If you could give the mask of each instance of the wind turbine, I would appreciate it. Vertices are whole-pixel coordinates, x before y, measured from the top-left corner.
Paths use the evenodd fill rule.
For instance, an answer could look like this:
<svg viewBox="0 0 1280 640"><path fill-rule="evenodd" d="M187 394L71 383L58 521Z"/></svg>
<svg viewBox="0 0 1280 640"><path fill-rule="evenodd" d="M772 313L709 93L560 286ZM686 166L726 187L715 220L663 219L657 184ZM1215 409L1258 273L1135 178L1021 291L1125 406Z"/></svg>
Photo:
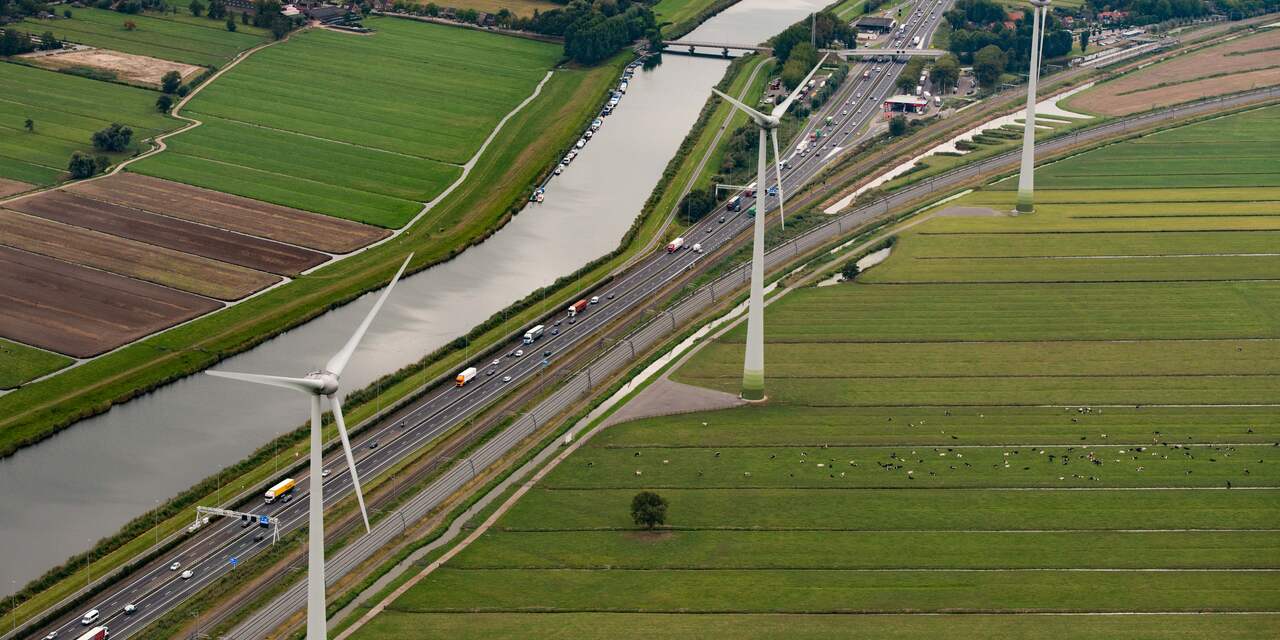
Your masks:
<svg viewBox="0 0 1280 640"><path fill-rule="evenodd" d="M340 376L364 335L412 258L410 253L369 312L341 350L331 357L322 370L313 372L301 378L209 370L209 375L302 391L310 396L310 478L309 517L307 640L326 640L324 556L322 453L321 423L322 417L321 396L329 398L335 422L338 429L354 490L367 531L370 527L341 406L339 390Z"/></svg>
<svg viewBox="0 0 1280 640"><path fill-rule="evenodd" d="M1034 211L1034 154L1037 83L1043 50L1043 40L1046 17L1050 0L1030 0L1033 10L1033 24L1028 81L1028 94L1025 114L1023 142L1017 196L1015 210L1020 213L1029 213Z"/></svg>
<svg viewBox="0 0 1280 640"><path fill-rule="evenodd" d="M767 115L763 114L714 88L715 93L746 114L758 126L759 134L756 192L756 213L755 217L746 349L741 397L746 400L757 401L764 400L763 323L764 201L767 157L766 148L766 131L770 134L774 154L778 193L778 204L783 225L785 225L784 198L776 130L782 117L803 91L806 84L827 58L825 54L790 95Z"/></svg>

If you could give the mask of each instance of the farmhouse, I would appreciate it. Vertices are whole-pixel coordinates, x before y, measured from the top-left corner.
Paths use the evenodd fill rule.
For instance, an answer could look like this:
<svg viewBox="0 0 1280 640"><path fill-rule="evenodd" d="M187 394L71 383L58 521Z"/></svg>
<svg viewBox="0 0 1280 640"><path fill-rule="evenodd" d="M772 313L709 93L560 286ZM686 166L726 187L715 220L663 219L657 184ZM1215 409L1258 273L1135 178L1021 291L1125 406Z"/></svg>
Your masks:
<svg viewBox="0 0 1280 640"><path fill-rule="evenodd" d="M893 18L876 16L863 16L853 24L857 29L861 31L880 33L888 33L898 24Z"/></svg>

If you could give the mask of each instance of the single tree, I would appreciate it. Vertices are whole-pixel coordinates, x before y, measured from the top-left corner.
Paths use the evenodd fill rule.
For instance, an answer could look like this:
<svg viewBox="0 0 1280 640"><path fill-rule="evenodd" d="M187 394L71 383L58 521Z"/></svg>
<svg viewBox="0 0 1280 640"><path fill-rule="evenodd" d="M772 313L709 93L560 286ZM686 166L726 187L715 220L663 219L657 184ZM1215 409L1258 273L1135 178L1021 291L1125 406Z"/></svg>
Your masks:
<svg viewBox="0 0 1280 640"><path fill-rule="evenodd" d="M188 6L189 10L193 16L199 17L204 14L205 6L198 0L191 0Z"/></svg>
<svg viewBox="0 0 1280 640"><path fill-rule="evenodd" d="M847 263L841 270L841 275L845 281L852 281L859 275L860 271L856 259Z"/></svg>
<svg viewBox="0 0 1280 640"><path fill-rule="evenodd" d="M237 32L237 25L233 17L229 13L226 18L225 25L226 29L230 32Z"/></svg>
<svg viewBox="0 0 1280 640"><path fill-rule="evenodd" d="M71 9L64 9L63 14L64 18L71 19L73 16Z"/></svg>
<svg viewBox="0 0 1280 640"><path fill-rule="evenodd" d="M889 127L889 134L894 137L900 136L907 132L908 124L906 117L902 115L897 115L890 120Z"/></svg>
<svg viewBox="0 0 1280 640"><path fill-rule="evenodd" d="M279 40L285 37L292 28L290 21L282 16L278 16L271 22L270 26L274 39Z"/></svg>
<svg viewBox="0 0 1280 640"><path fill-rule="evenodd" d="M42 50L52 50L61 49L63 45L62 44L51 31L46 31L41 36L39 48Z"/></svg>
<svg viewBox="0 0 1280 640"><path fill-rule="evenodd" d="M1008 60L1007 56L1001 48L993 44L985 46L974 54L974 75L982 88L991 89L995 87L1006 67Z"/></svg>
<svg viewBox="0 0 1280 640"><path fill-rule="evenodd" d="M132 129L119 123L113 123L109 126L92 134L92 142L95 148L103 151L118 152L125 150L131 141Z"/></svg>
<svg viewBox="0 0 1280 640"><path fill-rule="evenodd" d="M1090 31L1087 29L1080 31L1079 38L1080 48L1082 53L1086 51L1090 38Z"/></svg>
<svg viewBox="0 0 1280 640"><path fill-rule="evenodd" d="M123 24L123 28L127 31L135 31L137 27L136 23L132 20L126 20Z"/></svg>
<svg viewBox="0 0 1280 640"><path fill-rule="evenodd" d="M174 101L172 97L168 94L163 93L158 96L156 103L156 107L158 111L166 113L172 108Z"/></svg>
<svg viewBox="0 0 1280 640"><path fill-rule="evenodd" d="M24 128L29 132L34 132L34 128L35 124L32 118L29 117L25 119Z"/></svg>
<svg viewBox="0 0 1280 640"><path fill-rule="evenodd" d="M665 523L668 501L656 493L649 491L642 491L634 496L631 505L631 515L636 525L651 529Z"/></svg>
<svg viewBox="0 0 1280 640"><path fill-rule="evenodd" d="M207 14L209 18L214 20L223 19L227 14L225 3L223 0L210 0L208 5Z"/></svg>
<svg viewBox="0 0 1280 640"><path fill-rule="evenodd" d="M162 76L161 83L161 90L167 94L172 94L176 92L181 84L181 76L175 69L167 72Z"/></svg>
<svg viewBox="0 0 1280 640"><path fill-rule="evenodd" d="M71 156L68 166L68 171L73 179L80 179L87 178L97 173L98 170L96 161L89 155L76 151Z"/></svg>
<svg viewBox="0 0 1280 640"><path fill-rule="evenodd" d="M250 25L250 16L248 12L241 12L241 24L246 25Z"/></svg>

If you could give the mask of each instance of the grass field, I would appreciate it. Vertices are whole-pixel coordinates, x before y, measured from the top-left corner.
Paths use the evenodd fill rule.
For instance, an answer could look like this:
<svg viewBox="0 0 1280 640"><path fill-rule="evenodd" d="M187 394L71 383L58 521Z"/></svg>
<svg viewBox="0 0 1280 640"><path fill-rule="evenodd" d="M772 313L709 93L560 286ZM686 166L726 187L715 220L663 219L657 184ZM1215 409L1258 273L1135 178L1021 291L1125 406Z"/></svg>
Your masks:
<svg viewBox="0 0 1280 640"><path fill-rule="evenodd" d="M0 62L0 148L0 176L37 185L53 184L64 178L67 164L74 150L95 153L90 142L92 133L114 122L127 123L134 131L133 142L128 150L117 154L106 154L117 160L145 147L140 141L175 127L178 121L157 112L154 105L158 92L92 80L12 63ZM28 132L24 125L27 118L33 119L34 129Z"/></svg>
<svg viewBox="0 0 1280 640"><path fill-rule="evenodd" d="M0 389L14 388L28 380L50 373L71 364L72 360L65 356L0 339L0 356L5 366L0 369Z"/></svg>
<svg viewBox="0 0 1280 640"><path fill-rule="evenodd" d="M34 33L52 32L60 39L105 49L204 66L220 66L242 51L267 41L271 34L266 30L242 24L237 20L237 32L228 32L223 21L191 16L184 5L180 14L148 13L133 15L95 8L75 8L71 19L59 17L51 20L27 18L19 26ZM137 26L133 31L124 27L125 21L131 21Z"/></svg>
<svg viewBox="0 0 1280 640"><path fill-rule="evenodd" d="M1280 219L1246 213L1260 205L1255 188L1215 188L1214 215L1197 219L1198 228L1166 230L1168 216L1092 218L1078 213L1152 202L1145 180L1126 181L1108 162L1147 144L1217 139L1158 190L1160 204L1193 211L1207 202L1182 177L1224 174L1248 164L1227 151L1235 140L1275 144L1277 107L1214 120L1087 153L1043 168L1040 194L1059 202L1026 216L938 217L902 233L889 259L851 284L794 290L766 310L767 405L641 420L609 428L559 465L475 543L398 599L357 637L382 638L412 631L434 637L674 637L1267 638L1280 634L1280 467L1280 367L1280 283L1249 266L1258 254L1273 253ZM676 373L676 380L734 392L740 383L743 326L716 340ZM671 501L666 528L638 531L628 516L629 498L647 487ZM1008 211L1013 194L995 187L948 204ZM1070 180L1093 170L1103 187L1087 189ZM1249 214L1250 228L1231 224Z"/></svg>
<svg viewBox="0 0 1280 640"><path fill-rule="evenodd" d="M130 167L139 172L284 205L393 228L402 226L461 173L461 164L469 159L500 119L528 96L560 56L560 49L552 44L385 17L367 21L377 31L371 38L320 30L298 33L287 42L259 52L202 92L183 112L206 124L169 140L170 150Z"/></svg>
<svg viewBox="0 0 1280 640"><path fill-rule="evenodd" d="M564 7L563 5L547 0L450 0L447 4L440 5L460 9L474 9L482 12L495 13L504 8L516 15L525 17L532 16L535 11L544 12ZM417 3L423 5L428 4L424 1Z"/></svg>

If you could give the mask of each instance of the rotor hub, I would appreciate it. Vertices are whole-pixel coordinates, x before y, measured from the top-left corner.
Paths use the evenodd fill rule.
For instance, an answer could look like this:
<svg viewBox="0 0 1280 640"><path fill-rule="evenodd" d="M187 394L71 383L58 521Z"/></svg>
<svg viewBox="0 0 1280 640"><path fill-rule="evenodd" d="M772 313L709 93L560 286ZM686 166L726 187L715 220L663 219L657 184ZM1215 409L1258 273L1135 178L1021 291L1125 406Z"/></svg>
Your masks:
<svg viewBox="0 0 1280 640"><path fill-rule="evenodd" d="M335 374L328 371L321 370L310 373L306 376L309 379L317 380L321 382L322 386L319 391L319 395L330 396L336 393L339 387L339 377Z"/></svg>

